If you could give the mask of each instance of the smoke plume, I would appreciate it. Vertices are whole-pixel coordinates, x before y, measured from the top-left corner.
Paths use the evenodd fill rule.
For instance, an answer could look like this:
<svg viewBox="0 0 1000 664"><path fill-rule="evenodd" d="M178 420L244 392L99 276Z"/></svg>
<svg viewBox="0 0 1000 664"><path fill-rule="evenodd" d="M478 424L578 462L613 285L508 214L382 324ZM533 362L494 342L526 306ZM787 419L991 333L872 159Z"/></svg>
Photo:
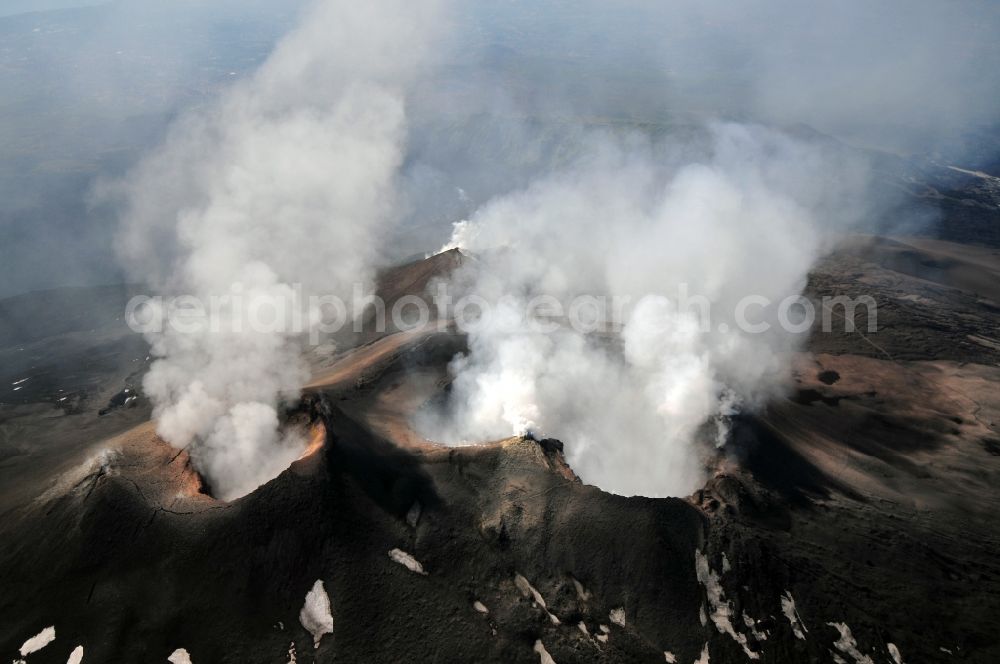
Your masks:
<svg viewBox="0 0 1000 664"><path fill-rule="evenodd" d="M492 200L455 228L452 244L478 256L472 290L491 304L490 313L469 328L469 353L452 361L453 385L445 411L426 414L419 424L430 437L454 443L494 439L527 432L564 439L571 464L585 481L620 494L685 495L704 481L696 439L724 442L731 415L760 407L784 388L789 355L803 336L778 324L774 308L782 299L802 293L808 271L833 232L847 228L864 214L866 163L820 142L803 140L757 126L726 124L711 127L703 150L671 140L655 142L632 134L595 136L577 163L518 192ZM555 331L542 329L529 300L547 295L564 304L578 298L618 298L620 316L607 306L590 308L606 324L617 318L622 327L580 329L593 315L578 315L576 326L561 320ZM769 310L752 309L754 322L770 322L768 331L743 330L732 320L742 297L761 296L773 303ZM707 326L702 309L678 302L688 294L711 304ZM564 307L570 322L574 310Z"/></svg>
<svg viewBox="0 0 1000 664"><path fill-rule="evenodd" d="M198 330L166 329L148 334L156 359L142 385L154 403L159 433L175 447L189 447L195 461L221 498L240 496L276 474L302 451L301 441L286 438L279 429L279 403L295 398L308 375L295 332L240 325L249 310L300 315L308 322L317 318L295 291L332 293L346 298L353 283L370 281L375 250L393 217L395 179L404 157L406 95L428 62L429 47L441 22L439 4L381 0L362 3L322 0L305 13L298 28L285 37L255 74L229 88L212 106L189 113L175 125L164 142L119 186L124 208L119 249L130 272L163 292L193 295L202 300L229 296Z"/></svg>
<svg viewBox="0 0 1000 664"><path fill-rule="evenodd" d="M470 2L446 17L442 0L426 2L324 0L312 6L256 73L230 87L216 102L182 116L163 143L118 186L124 213L117 245L130 273L164 292L229 298L194 332L170 328L149 334L156 359L143 386L154 401L161 435L177 447L188 447L220 497L240 496L288 465L303 446L280 431L280 406L294 399L307 376L298 333L238 326L249 308L319 319L303 298L318 291L348 299L352 283L370 283L381 246L403 255L439 244L445 228L457 218L451 243L478 256L475 271L454 280L489 302L491 313L469 331L469 352L452 361L453 386L446 407L421 413L419 428L434 439L455 444L529 432L563 438L571 462L585 480L615 492L659 496L689 493L703 479L698 441L724 442L732 416L758 408L783 389L789 352L799 347L802 335L778 323L775 306L802 292L808 271L833 234L874 216L869 158L805 127L780 131L763 126L804 123L871 147L884 141L900 151L958 141L963 154L967 132L996 122L994 107L976 101L997 99L995 39L969 26L997 24L994 9L940 10L925 2L872 9L860 2L805 8L780 0L742 9L727 3ZM563 303L591 298L599 310L591 330L569 324L565 315L552 330L524 312L538 295ZM773 306L749 308L769 329L751 333L736 323L745 296L762 297ZM709 305L711 317L682 305L686 294Z"/></svg>

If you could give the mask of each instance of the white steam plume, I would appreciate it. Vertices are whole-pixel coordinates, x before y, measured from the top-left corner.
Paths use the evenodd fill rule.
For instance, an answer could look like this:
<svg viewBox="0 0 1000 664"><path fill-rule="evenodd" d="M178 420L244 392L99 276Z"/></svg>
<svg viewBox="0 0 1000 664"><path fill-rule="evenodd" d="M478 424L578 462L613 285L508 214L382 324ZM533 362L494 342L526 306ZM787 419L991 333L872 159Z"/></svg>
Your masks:
<svg viewBox="0 0 1000 664"><path fill-rule="evenodd" d="M495 305L492 314L469 332L469 354L453 360L454 383L445 412L426 413L418 423L429 437L453 443L489 440L527 431L564 440L570 462L584 480L618 494L685 495L704 482L696 439L724 440L730 416L757 407L783 389L788 355L802 336L783 330L773 318L777 302L801 292L811 265L823 249L827 232L847 227L863 213L866 165L824 143L802 141L762 127L727 124L711 127L707 153L692 161L689 146L653 145L638 136L602 136L592 142L586 159L522 191L493 200L456 228L452 243L479 256L473 291ZM539 330L536 320L522 316L530 297L549 294L564 303L580 295L629 297L621 312L622 330L589 334L564 324L554 332ZM767 313L770 331L752 335L735 326L732 313L745 295L760 295L774 303ZM711 327L702 328L699 309L676 306L685 286L690 297L702 295L711 303ZM750 308L748 318L757 323L762 309ZM603 318L613 317L609 299Z"/></svg>
<svg viewBox="0 0 1000 664"><path fill-rule="evenodd" d="M426 65L442 8L439 2L323 0L314 4L256 73L227 90L215 104L188 114L173 127L162 146L146 158L117 189L124 202L119 247L130 273L163 292L191 294L203 299L241 293L245 309L258 306L264 320L274 311L298 310L311 322L318 313L291 299L295 285L301 284L304 295L319 292L347 297L353 283L370 280L375 248L393 214L394 182L404 156L406 94ZM154 403L159 433L175 447L190 446L193 458L220 497L230 498L245 494L280 471L301 452L296 441L283 440L277 408L282 400L294 398L307 377L296 334L234 326L244 315L229 300L211 319L219 331L179 332L171 328L149 335L156 358L143 384Z"/></svg>

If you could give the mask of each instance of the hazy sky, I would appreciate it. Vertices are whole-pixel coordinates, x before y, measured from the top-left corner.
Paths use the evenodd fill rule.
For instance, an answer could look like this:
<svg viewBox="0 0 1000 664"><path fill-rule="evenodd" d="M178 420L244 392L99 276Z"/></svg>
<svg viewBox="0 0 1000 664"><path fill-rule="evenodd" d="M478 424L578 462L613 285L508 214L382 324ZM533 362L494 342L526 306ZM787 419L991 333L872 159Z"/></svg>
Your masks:
<svg viewBox="0 0 1000 664"><path fill-rule="evenodd" d="M5 0L0 6L0 17L30 12L43 11L57 9L105 4L108 0Z"/></svg>
<svg viewBox="0 0 1000 664"><path fill-rule="evenodd" d="M900 192L907 161L860 147L903 153L945 152L938 160L974 167L996 156L1000 81L999 12L993 5L903 0L817 2L684 0L419 0L316 0L307 10L282 0L131 0L89 8L20 14L0 19L0 259L6 274L0 293L126 278L159 292L215 297L237 291L281 311L291 292L348 294L355 283L371 285L378 268L394 258L441 245L455 221L466 218L489 243L476 249L489 268L488 251L510 246L480 289L495 300L541 288L561 296L607 292L640 298L626 312L622 351L595 346L587 335L566 336L559 344L516 323L470 335L470 355L460 362L445 430L455 427L459 441L529 431L575 438L571 460L587 480L626 494L683 495L696 485L694 442L708 423L724 441L730 417L765 403L781 386L792 334L751 337L730 327L702 335L691 316L670 311L671 286L689 283L728 310L749 291L777 300L799 294L832 232L865 228ZM156 361L144 380L162 436L191 455L223 497L241 496L295 458L302 443L281 431L280 404L295 397L308 376L297 332L226 327L148 333ZM605 446L621 435L647 450L644 475L634 471L635 446L617 455ZM230 303L216 316L239 323L243 308ZM605 408L609 391L623 402Z"/></svg>
<svg viewBox="0 0 1000 664"><path fill-rule="evenodd" d="M482 0L457 3L455 38L435 46L446 61L440 85L427 85L411 123L427 133L410 135L410 144L420 149L408 162L415 221L445 227L460 210L453 194L455 170L484 196L517 185L522 168L542 169L559 155L508 126L497 132L498 117L522 114L553 122L563 146L573 140L567 118L664 123L716 116L784 125L804 124L856 144L907 152L940 152L959 165L984 168L1000 154L1000 3L896 0L801 3L783 0L736 3L713 0L628 0L612 3L594 0ZM98 179L117 176L162 138L167 125L184 109L206 104L223 88L254 70L295 20L304 0L124 1L70 11L18 12L87 4L78 0L7 0L0 9L0 200L0 296L46 287L120 281L112 248L117 224L112 210L92 207L89 193Z"/></svg>

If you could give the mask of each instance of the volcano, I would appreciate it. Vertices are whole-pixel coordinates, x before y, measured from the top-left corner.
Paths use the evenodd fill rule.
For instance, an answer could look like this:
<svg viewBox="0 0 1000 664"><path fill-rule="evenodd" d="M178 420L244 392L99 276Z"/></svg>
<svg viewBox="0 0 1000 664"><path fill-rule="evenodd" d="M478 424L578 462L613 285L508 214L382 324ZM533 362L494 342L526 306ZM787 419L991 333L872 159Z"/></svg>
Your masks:
<svg viewBox="0 0 1000 664"><path fill-rule="evenodd" d="M522 436L462 447L443 447L414 431L413 414L449 390L449 360L465 349L466 338L450 325L363 331L331 357L314 358L313 377L284 419L308 434L309 448L281 474L239 500L216 500L186 453L158 438L144 398L130 408L114 396L134 387L147 361L142 342L118 321L94 328L89 317L49 330L41 323L6 341L3 384L25 388L3 395L0 641L4 658L64 663L79 646L86 661L299 662L814 662L994 662L1000 655L993 619L1000 611L995 533L1000 532L1000 389L1000 343L994 336L1000 310L991 290L1000 267L996 251L947 243L859 236L826 258L810 275L809 297L835 294L846 281L862 279L877 293L885 326L876 341L861 333L817 334L794 361L793 390L758 414L739 417L726 447L705 446L705 486L684 499L615 496L581 480L567 460L574 442ZM424 293L429 282L461 265L463 255L453 252L394 267L379 279L386 301ZM57 293L2 302L7 310L28 307L38 322ZM94 290L88 312L119 306L124 291Z"/></svg>

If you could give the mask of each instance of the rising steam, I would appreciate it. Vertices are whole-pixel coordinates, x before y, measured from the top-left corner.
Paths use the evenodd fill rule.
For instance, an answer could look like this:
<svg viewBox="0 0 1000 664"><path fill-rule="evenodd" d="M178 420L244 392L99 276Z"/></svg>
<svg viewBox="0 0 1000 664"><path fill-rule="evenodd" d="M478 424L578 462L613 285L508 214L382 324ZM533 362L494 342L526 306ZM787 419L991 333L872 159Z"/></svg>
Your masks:
<svg viewBox="0 0 1000 664"><path fill-rule="evenodd" d="M452 361L454 383L445 412L433 413L420 423L430 437L452 442L486 440L527 432L562 438L571 463L585 481L622 494L685 495L703 482L696 438L724 442L730 416L757 408L783 389L790 355L802 337L778 326L773 314L754 309L755 322L772 322L767 332L750 333L735 326L732 315L744 295L764 296L774 303L801 293L809 270L831 232L844 229L859 218L867 174L864 162L822 145L758 127L727 124L712 127L705 152L693 157L689 145L649 142L635 136L598 136L578 164L516 193L494 199L457 227L451 243L478 256L473 290L493 305L492 313L469 331L469 353ZM563 324L554 332L543 330L525 314L530 297L553 296L563 303L580 296L617 296L621 301L620 330L586 332ZM685 292L711 303L711 325L703 327L701 308L677 306ZM614 311L603 308L602 320L609 323Z"/></svg>
<svg viewBox="0 0 1000 664"><path fill-rule="evenodd" d="M125 203L119 249L130 272L164 292L190 294L205 300L213 296L240 295L244 307L275 313L295 308L309 321L317 318L294 294L293 285L346 297L353 282L370 280L375 248L392 217L394 182L404 155L406 95L427 61L428 47L440 22L437 3L378 0L363 3L324 0L315 4L254 75L230 88L212 107L192 112L176 124L161 147L136 168L119 189ZM192 332L170 328L148 335L156 359L144 381L144 389L154 402L159 434L176 447L187 447L219 497L230 498L244 494L274 475L301 452L301 441L286 439L279 429L278 404L295 397L308 375L298 339L293 334L239 328L242 315L232 299L213 314L211 325Z"/></svg>
<svg viewBox="0 0 1000 664"><path fill-rule="evenodd" d="M793 26L815 22L813 13L776 0L760 13L717 3L581 3L544 3L537 13L526 3L470 3L457 18L433 2L321 0L254 75L230 88L214 105L187 114L119 187L124 209L119 247L131 274L164 291L201 297L241 295L246 306L297 313L316 322L303 296L317 292L348 298L352 283L371 283L378 246L420 251L439 224L464 216L449 243L477 255L474 270L454 280L491 304L492 313L469 332L469 352L454 359L448 404L422 413L418 425L429 438L451 443L489 440L527 431L559 437L583 479L615 492L658 496L688 493L703 481L698 441L724 442L733 415L757 409L784 388L789 356L802 336L777 325L774 304L802 292L808 272L832 235L870 214L872 173L863 154L800 127L792 133L752 124L716 123L701 131L707 118L731 107L765 124L804 120L857 137L882 136L885 122L912 124L901 146L925 140L950 105L977 98L979 60L936 45L951 44L978 12L952 23L937 10L900 11L899 27L857 35L858 26L872 24L862 2L827 10L838 15L835 56L814 48L810 30L777 30L794 10ZM233 325L244 316L233 300L215 313L216 330L151 332L155 360L143 386L154 402L161 436L191 453L219 496L239 496L275 474L302 450L280 430L279 406L295 398L307 377L299 336ZM608 298L591 330L560 324L544 331L523 311L540 294L566 304L575 297ZM754 313L771 328L757 334L739 328L734 317L744 296L765 297L773 306ZM463 57L426 78L430 56L457 46ZM987 121L993 113L955 112L949 133ZM864 93L847 101L843 82L855 80L867 72ZM679 305L684 293L707 301L711 315ZM603 44L571 80L567 63ZM804 74L790 53L822 54ZM628 75L642 67L658 76L629 83ZM917 21L909 49L892 50ZM618 124L620 131L602 132L588 127ZM459 23L461 38L441 38ZM922 66L907 71L911 53ZM814 96L808 86L829 86Z"/></svg>

